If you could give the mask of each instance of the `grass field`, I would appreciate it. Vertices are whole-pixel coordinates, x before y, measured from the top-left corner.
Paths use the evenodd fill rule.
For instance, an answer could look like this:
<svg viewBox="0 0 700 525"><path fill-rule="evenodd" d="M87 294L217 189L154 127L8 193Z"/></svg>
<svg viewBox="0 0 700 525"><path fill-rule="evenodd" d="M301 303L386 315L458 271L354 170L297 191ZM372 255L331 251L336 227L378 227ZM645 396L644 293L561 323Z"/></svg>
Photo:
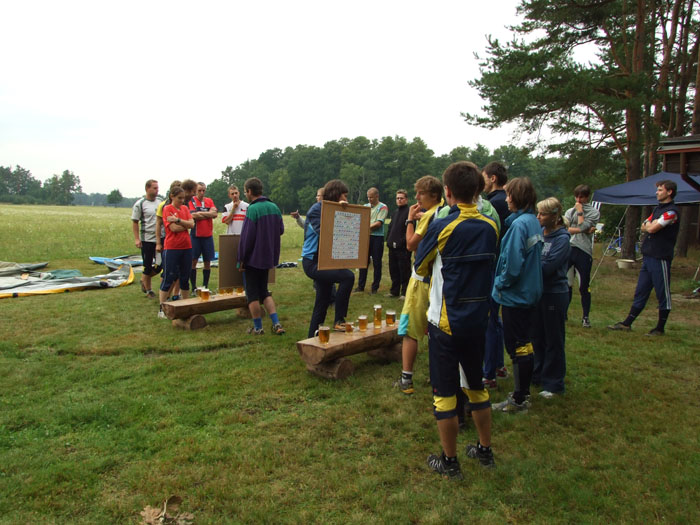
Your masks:
<svg viewBox="0 0 700 525"><path fill-rule="evenodd" d="M193 513L197 523L700 523L700 303L676 300L663 339L643 336L656 323L654 296L629 335L609 331L604 326L627 315L638 271L617 269L607 257L593 283L592 329L580 328L580 303L575 292L567 328L567 395L548 401L533 395L533 407L527 415L494 414L493 443L498 469L486 473L464 457L464 446L476 438L472 427L458 437L464 483L445 482L427 469L425 458L439 449L427 377L427 353L423 342L416 367L416 394L407 398L391 388L401 365L382 365L365 356L354 356L355 374L345 381L325 381L307 373L293 343L305 336L315 294L301 268L281 269L272 288L287 335L255 337L244 334L250 322L229 311L207 315L208 328L193 332L178 331L156 316L157 304L145 298L136 283L122 288L0 300L0 523L140 523L139 512L148 505L157 506L173 493L183 497L182 510ZM89 262L88 255L113 256L135 253L127 208L0 206L0 260L19 262L50 261L49 269L77 268L87 275L103 273L105 268ZM689 258L673 261L673 294L689 293L700 253L695 248ZM298 260L303 232L288 219L281 260ZM361 293L351 298L350 317L369 312L376 297ZM507 378L491 398L499 402L513 386ZM381 296L385 308L399 303ZM380 293L388 292L387 269Z"/></svg>

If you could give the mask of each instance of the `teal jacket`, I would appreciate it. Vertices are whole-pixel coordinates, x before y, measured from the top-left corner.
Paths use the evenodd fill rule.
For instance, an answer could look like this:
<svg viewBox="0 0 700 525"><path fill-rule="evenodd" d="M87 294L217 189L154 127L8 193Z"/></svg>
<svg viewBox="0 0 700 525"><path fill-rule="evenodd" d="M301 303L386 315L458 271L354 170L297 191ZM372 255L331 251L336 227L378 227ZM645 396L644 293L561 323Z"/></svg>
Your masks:
<svg viewBox="0 0 700 525"><path fill-rule="evenodd" d="M508 217L505 222L508 229L502 241L491 297L498 303L505 306L524 308L534 306L539 300L543 291L543 285L541 255L544 240L540 224L532 210L519 210Z"/></svg>

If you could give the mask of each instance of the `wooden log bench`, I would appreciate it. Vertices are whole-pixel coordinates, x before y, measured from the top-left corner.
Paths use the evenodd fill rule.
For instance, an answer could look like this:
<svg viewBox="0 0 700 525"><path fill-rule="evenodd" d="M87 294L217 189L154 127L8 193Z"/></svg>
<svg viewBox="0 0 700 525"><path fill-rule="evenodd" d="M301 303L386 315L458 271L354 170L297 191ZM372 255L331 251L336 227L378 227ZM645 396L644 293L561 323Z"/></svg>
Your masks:
<svg viewBox="0 0 700 525"><path fill-rule="evenodd" d="M198 297L189 298L171 302L162 303L163 310L167 318L172 320L173 326L189 330L194 330L204 328L207 324L204 314L237 308L247 310L247 303L245 293L235 294L218 295L214 295L207 301L203 301Z"/></svg>
<svg viewBox="0 0 700 525"><path fill-rule="evenodd" d="M317 337L305 339L297 342L297 348L302 360L306 363L307 370L312 373L321 377L335 379L344 379L353 373L354 365L346 356L367 352L368 355L384 361L401 361L401 338L398 334L398 325L388 326L383 322L382 328L374 328L370 325L365 332L359 332L356 327L354 333L336 332L331 331L329 343L323 345Z"/></svg>

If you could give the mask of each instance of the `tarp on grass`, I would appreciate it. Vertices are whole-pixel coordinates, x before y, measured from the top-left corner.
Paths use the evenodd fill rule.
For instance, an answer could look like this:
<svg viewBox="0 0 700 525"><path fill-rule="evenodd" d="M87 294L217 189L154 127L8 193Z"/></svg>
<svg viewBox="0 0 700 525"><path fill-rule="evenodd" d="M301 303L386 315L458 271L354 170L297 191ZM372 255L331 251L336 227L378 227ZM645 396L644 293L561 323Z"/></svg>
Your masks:
<svg viewBox="0 0 700 525"><path fill-rule="evenodd" d="M608 204L631 205L657 205L656 193L656 182L664 180L673 180L677 185L677 194L674 199L675 204L700 203L700 193L682 180L679 173L660 172L652 176L600 189L595 190L592 201ZM691 178L700 183L700 175L692 174Z"/></svg>
<svg viewBox="0 0 700 525"><path fill-rule="evenodd" d="M12 262L0 262L0 299L36 295L60 293L95 288L99 289L120 287L131 284L134 279L133 269L127 264L123 264L109 273L90 277L83 276L78 270L65 270L37 271L46 267L48 263L19 264Z"/></svg>
<svg viewBox="0 0 700 525"><path fill-rule="evenodd" d="M143 262L141 254L137 255L124 255L111 258L110 257L92 256L89 257L90 260L98 264L102 264L107 266L110 268L115 268L123 264L127 264L133 267L135 271L142 271ZM214 259L210 262L212 267L218 267L218 262L219 254L217 250L215 253ZM200 255L198 262L198 268L201 268L203 264L203 260Z"/></svg>

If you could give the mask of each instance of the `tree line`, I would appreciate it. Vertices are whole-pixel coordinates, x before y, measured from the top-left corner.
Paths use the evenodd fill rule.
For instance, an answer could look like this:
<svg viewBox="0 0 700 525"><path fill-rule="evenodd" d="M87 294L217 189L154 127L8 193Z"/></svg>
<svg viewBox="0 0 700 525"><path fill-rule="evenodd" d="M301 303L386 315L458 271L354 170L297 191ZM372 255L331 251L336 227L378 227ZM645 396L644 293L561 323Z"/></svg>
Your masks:
<svg viewBox="0 0 700 525"><path fill-rule="evenodd" d="M282 149L274 148L261 153L257 159L250 159L235 167L228 166L221 172L221 176L208 185L207 194L218 207L228 202L227 189L232 184L242 189L246 179L257 176L263 183L265 194L273 200L285 214L298 209L303 214L315 201L316 190L329 180L340 178L350 187L349 200L354 203L366 203L366 192L371 186L379 189L381 200L393 208L396 189L404 188L413 196L413 185L418 178L428 174L439 177L450 163L462 160L469 160L482 167L492 160L503 162L509 170L509 177L528 176L533 180L539 195L565 197L580 181L572 170L567 171L567 161L561 157L536 155L531 148L505 145L491 151L480 143L473 147L458 146L448 154L436 156L421 138L411 140L398 136L370 140L362 135L353 139L345 138L329 141L321 147L304 145ZM624 170L620 163L609 162L610 171L598 173L598 180L608 185L623 181Z"/></svg>

